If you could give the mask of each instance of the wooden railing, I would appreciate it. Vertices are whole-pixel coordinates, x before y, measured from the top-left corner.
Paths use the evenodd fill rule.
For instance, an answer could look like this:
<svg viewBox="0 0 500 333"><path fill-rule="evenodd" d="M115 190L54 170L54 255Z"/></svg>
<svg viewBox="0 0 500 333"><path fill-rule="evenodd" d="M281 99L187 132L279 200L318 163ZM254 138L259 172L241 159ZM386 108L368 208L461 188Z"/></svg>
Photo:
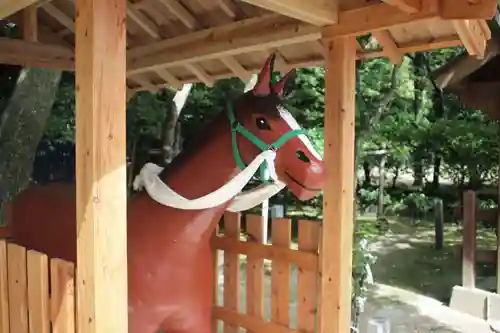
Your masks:
<svg viewBox="0 0 500 333"><path fill-rule="evenodd" d="M292 224L290 219L273 219L271 223L272 245L264 244L262 237L264 224L262 216L246 215L244 231L241 227L242 223L240 214L226 213L224 217L224 234L216 233L211 240L214 252L216 279L215 291L216 303L214 307L214 332L237 333L242 328L250 332L287 333L297 331L314 333L317 309L319 258L318 254L321 226L317 221L298 221L298 236L296 250L292 246ZM220 258L224 261L222 282L219 275ZM222 257L217 253L223 251ZM242 296L246 297L246 301L242 300ZM242 231L245 237L241 237Z"/></svg>
<svg viewBox="0 0 500 333"><path fill-rule="evenodd" d="M75 273L74 264L58 259L50 259L44 254L35 251L27 250L21 246L0 240L0 333L15 333L19 332L38 333L63 332L68 333L75 332L75 296L74 289L75 281L74 277Z"/></svg>

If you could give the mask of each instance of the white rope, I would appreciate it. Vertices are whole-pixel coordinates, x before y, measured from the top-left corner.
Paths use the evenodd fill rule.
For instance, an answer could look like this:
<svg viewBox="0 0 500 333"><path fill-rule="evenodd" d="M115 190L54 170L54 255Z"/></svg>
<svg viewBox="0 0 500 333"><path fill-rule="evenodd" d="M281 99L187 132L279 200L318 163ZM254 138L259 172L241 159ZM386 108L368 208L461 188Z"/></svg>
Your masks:
<svg viewBox="0 0 500 333"><path fill-rule="evenodd" d="M267 150L259 154L249 165L230 181L215 191L204 196L190 200L178 194L164 183L157 175L164 169L154 163L147 163L136 177L133 183L134 190L145 189L150 197L157 202L163 205L170 207L187 210L196 210L212 208L233 200L228 210L235 212L246 210L258 205L278 192L285 187L284 183L279 181L274 166L274 161L277 153L271 150ZM261 185L254 189L240 193L244 187L258 170L260 166L263 162L267 162L270 178L274 180L276 184Z"/></svg>

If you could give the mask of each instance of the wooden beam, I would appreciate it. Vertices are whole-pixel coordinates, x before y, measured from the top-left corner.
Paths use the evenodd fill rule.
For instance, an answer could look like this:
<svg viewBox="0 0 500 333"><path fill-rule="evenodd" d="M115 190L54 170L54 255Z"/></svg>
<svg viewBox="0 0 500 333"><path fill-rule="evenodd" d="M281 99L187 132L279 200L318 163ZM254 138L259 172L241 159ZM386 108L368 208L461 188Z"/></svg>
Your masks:
<svg viewBox="0 0 500 333"><path fill-rule="evenodd" d="M3 0L1 1L0 2L0 19L4 19L21 10L38 2L40 0Z"/></svg>
<svg viewBox="0 0 500 333"><path fill-rule="evenodd" d="M328 1L320 0L310 0L306 1L300 0L241 0L247 3L260 7L278 14L290 17L313 25L320 26L335 24L338 22L338 16L339 0L333 0Z"/></svg>
<svg viewBox="0 0 500 333"><path fill-rule="evenodd" d="M441 18L445 12L449 15L459 13L463 6L462 3L467 0L440 0L441 6L437 6L435 0L422 0L422 5L421 10L414 14L409 15L395 7L385 3L375 4L340 12L338 24L322 28L322 33L325 39L329 39L341 36L356 36L365 34L379 30L385 30L393 26L426 21L430 19ZM483 5L468 6L467 19L491 19L490 11L484 10L484 2Z"/></svg>
<svg viewBox="0 0 500 333"><path fill-rule="evenodd" d="M442 0L440 5L441 17L444 19L484 19L489 20L494 18L498 4L498 0L482 0L478 1L458 0L453 1L449 0Z"/></svg>
<svg viewBox="0 0 500 333"><path fill-rule="evenodd" d="M72 50L58 45L51 45L34 42L25 41L18 39L0 38L0 63L15 65L26 67L49 68L65 70L72 70L74 67L74 54Z"/></svg>
<svg viewBox="0 0 500 333"><path fill-rule="evenodd" d="M393 6L397 8L403 12L409 14L414 14L421 10L422 1L420 0L381 0L385 3L389 5Z"/></svg>
<svg viewBox="0 0 500 333"><path fill-rule="evenodd" d="M264 16L231 23L227 25L203 30L177 37L150 45L138 47L129 51L128 73L132 74L166 67L183 66L190 63L195 63L207 60L219 59L225 56L229 56L303 42L318 40L320 36L318 28L292 19L274 14L269 14ZM166 53L167 48L170 52Z"/></svg>
<svg viewBox="0 0 500 333"><path fill-rule="evenodd" d="M126 23L126 0L76 0L76 116L76 152L77 264L76 285L77 307L77 332L88 333L128 332L127 257L127 223L126 208L127 204L126 177L126 115L125 111L126 95Z"/></svg>
<svg viewBox="0 0 500 333"><path fill-rule="evenodd" d="M399 49L403 54L443 48L461 46L462 44L458 36L454 35L451 36L439 38L432 41L427 40L419 41L413 41L409 43L403 43L399 45ZM313 67L324 64L324 55L318 55L310 58L288 62L283 70L289 70L295 68ZM366 52L358 51L357 54L357 59L363 60L377 58L386 56L385 52L378 50ZM216 81L222 79L233 77L234 73L231 71L226 71L222 72L214 73L210 76ZM199 82L198 78L194 76L185 78L178 80L183 84ZM261 69L261 65L256 65L258 66L246 67L247 70L252 73L258 73ZM156 86L157 89L171 86L168 84L161 84ZM137 87L132 88L136 91L145 90Z"/></svg>
<svg viewBox="0 0 500 333"><path fill-rule="evenodd" d="M473 55L483 59L485 52L487 39L482 27L477 20L453 20L453 25L469 54L469 55Z"/></svg>
<svg viewBox="0 0 500 333"><path fill-rule="evenodd" d="M390 61L394 64L401 64L403 60L404 54L399 50L397 45L388 30L382 30L378 31L373 31L372 35L383 48L383 52L385 52Z"/></svg>
<svg viewBox="0 0 500 333"><path fill-rule="evenodd" d="M352 37L341 37L326 42L325 73L325 105L324 162L328 171L324 190L322 235L320 251L320 263L321 267L320 288L317 331L324 333L350 332L351 308L352 249L353 228L354 178L355 101L356 40Z"/></svg>

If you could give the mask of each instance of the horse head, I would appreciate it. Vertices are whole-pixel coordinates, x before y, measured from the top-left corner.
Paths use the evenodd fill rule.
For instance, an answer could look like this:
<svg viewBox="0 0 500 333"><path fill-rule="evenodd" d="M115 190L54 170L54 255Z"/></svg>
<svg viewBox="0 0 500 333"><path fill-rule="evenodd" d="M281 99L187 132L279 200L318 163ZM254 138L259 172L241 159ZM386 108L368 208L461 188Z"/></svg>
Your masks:
<svg viewBox="0 0 500 333"><path fill-rule="evenodd" d="M307 200L316 196L323 187L325 180L325 168L322 158L313 146L310 140L285 105L284 89L286 81L295 70L290 71L275 84L271 83L275 56L273 53L267 60L259 75L256 83L253 89L235 100L229 111L232 118L232 128L236 135L236 143L232 148L239 152L241 163L248 164L262 151L270 148L276 150L275 169L279 179L286 184L293 194L300 200Z"/></svg>

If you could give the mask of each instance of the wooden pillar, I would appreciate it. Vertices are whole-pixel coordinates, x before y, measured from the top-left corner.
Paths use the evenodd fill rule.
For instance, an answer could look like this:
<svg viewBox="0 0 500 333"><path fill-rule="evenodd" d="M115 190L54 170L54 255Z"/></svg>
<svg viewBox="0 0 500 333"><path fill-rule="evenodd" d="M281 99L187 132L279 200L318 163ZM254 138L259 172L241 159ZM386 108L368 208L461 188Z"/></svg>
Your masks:
<svg viewBox="0 0 500 333"><path fill-rule="evenodd" d="M324 159L328 173L324 190L322 235L320 251L320 258L321 272L319 305L318 332L323 333L337 333L350 332L352 255L354 191L355 127L355 77L356 43L355 38L341 37L324 43L326 48L325 57L325 114Z"/></svg>
<svg viewBox="0 0 500 333"><path fill-rule="evenodd" d="M125 79L126 61L125 57L126 35L125 17L126 7L126 0L76 0L76 153L77 209L77 271L76 282L77 304L77 327L79 333L124 333L128 332L126 218L126 139L125 112L126 90Z"/></svg>

